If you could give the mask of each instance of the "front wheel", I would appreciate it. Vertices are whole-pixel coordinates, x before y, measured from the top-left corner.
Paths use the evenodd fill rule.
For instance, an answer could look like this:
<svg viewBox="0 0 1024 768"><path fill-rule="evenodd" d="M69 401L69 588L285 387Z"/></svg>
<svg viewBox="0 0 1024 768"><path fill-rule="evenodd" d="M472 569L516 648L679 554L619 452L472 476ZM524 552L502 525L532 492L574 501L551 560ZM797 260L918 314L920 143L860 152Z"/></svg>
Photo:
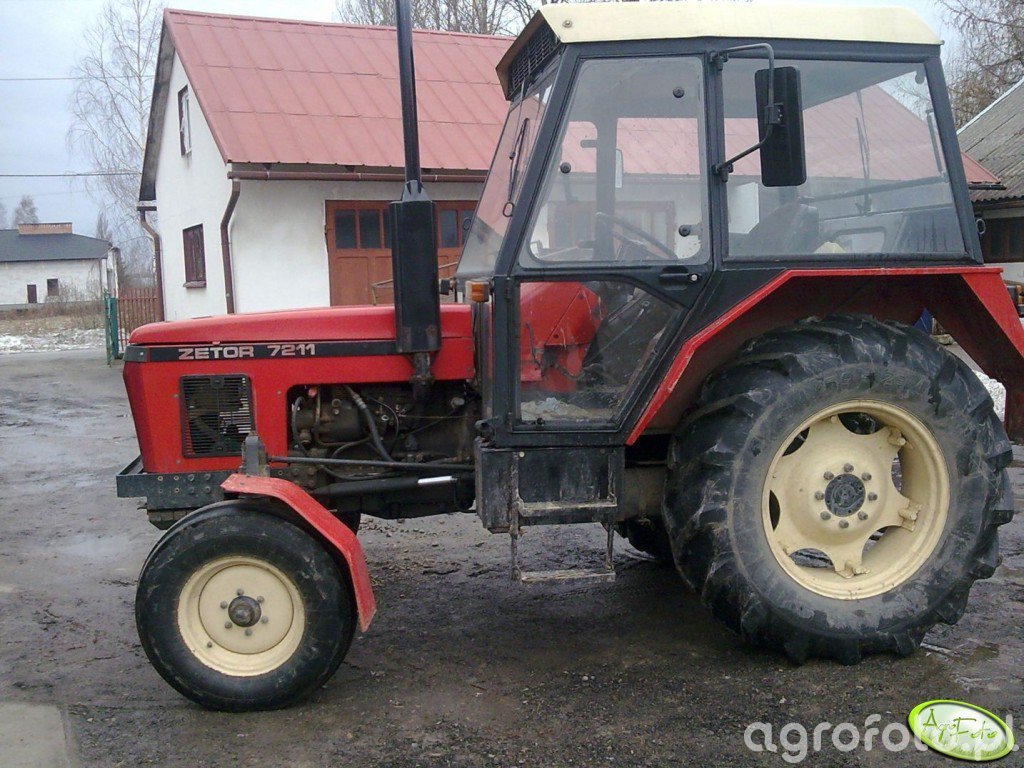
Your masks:
<svg viewBox="0 0 1024 768"><path fill-rule="evenodd" d="M1011 448L984 387L965 364L914 329L860 317L830 317L774 331L754 341L704 386L694 415L675 436L665 518L678 566L716 616L749 640L783 650L798 662L815 655L854 664L865 652L911 653L935 622L954 623L963 613L972 582L991 575L998 561L997 527L1012 518L1012 498L1006 471Z"/></svg>
<svg viewBox="0 0 1024 768"><path fill-rule="evenodd" d="M182 694L205 707L222 710L257 710L283 707L311 693L329 678L345 655L354 631L354 606L347 580L324 548L296 526L269 513L242 508L229 502L196 512L173 527L157 545L143 568L136 597L136 619L141 642L151 662L164 679Z"/></svg>

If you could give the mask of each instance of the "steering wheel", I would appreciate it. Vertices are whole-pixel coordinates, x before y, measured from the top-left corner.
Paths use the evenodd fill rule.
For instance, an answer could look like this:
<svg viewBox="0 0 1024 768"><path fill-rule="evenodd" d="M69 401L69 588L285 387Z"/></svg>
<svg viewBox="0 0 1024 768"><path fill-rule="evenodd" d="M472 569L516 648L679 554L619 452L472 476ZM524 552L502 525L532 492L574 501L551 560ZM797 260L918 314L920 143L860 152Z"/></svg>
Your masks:
<svg viewBox="0 0 1024 768"><path fill-rule="evenodd" d="M659 256L676 261L679 257L669 246L655 238L641 228L619 217L602 212L596 212L594 216L595 220L609 223L622 229L638 237L643 242L638 242L612 230L612 236L619 240L636 246L643 247L643 243L653 246Z"/></svg>

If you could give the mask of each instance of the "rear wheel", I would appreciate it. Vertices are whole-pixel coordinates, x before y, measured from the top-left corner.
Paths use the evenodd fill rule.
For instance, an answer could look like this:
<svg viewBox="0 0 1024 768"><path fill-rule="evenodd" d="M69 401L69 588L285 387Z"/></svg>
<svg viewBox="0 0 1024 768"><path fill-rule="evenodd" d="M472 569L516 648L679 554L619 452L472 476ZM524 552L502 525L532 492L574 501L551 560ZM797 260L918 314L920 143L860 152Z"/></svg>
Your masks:
<svg viewBox="0 0 1024 768"><path fill-rule="evenodd" d="M172 528L152 552L142 571L136 601L137 624L142 645L157 671L182 694L205 707L227 710L270 709L285 706L309 694L329 678L346 653L354 631L354 606L347 580L324 548L296 526L273 515L228 505L195 513Z"/></svg>
<svg viewBox="0 0 1024 768"><path fill-rule="evenodd" d="M736 360L706 383L694 414L676 433L665 516L678 566L716 616L751 641L782 649L797 661L815 655L852 663L873 651L912 652L935 622L955 623L964 610L971 583L991 575L998 560L997 527L1012 518L1012 498L1006 473L1011 448L985 389L966 365L914 329L858 317L832 317L774 331L748 344Z"/></svg>

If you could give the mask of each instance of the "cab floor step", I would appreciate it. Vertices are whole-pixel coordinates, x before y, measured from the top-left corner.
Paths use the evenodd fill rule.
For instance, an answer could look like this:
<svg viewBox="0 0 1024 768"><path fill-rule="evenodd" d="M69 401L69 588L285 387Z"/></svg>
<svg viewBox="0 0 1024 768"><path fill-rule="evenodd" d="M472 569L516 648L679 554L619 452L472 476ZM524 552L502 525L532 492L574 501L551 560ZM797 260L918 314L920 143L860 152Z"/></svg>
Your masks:
<svg viewBox="0 0 1024 768"><path fill-rule="evenodd" d="M616 571L601 568L587 569L574 568L572 569L562 569L538 571L526 571L518 573L518 579L523 583L535 583L569 581L578 581L582 580L600 582L614 582L616 577Z"/></svg>

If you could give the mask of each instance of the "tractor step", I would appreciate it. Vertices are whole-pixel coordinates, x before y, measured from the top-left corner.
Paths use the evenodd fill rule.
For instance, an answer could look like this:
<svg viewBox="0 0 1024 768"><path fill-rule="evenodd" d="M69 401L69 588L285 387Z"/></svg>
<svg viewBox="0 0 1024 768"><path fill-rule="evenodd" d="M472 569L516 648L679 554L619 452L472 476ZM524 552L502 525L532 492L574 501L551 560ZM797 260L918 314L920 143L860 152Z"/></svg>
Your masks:
<svg viewBox="0 0 1024 768"><path fill-rule="evenodd" d="M603 567L590 567L529 571L523 570L520 561L518 528L514 526L510 531L512 573L513 577L522 583L534 583L576 581L613 582L616 577L613 555L614 545L614 527L610 521L603 524L607 533Z"/></svg>

